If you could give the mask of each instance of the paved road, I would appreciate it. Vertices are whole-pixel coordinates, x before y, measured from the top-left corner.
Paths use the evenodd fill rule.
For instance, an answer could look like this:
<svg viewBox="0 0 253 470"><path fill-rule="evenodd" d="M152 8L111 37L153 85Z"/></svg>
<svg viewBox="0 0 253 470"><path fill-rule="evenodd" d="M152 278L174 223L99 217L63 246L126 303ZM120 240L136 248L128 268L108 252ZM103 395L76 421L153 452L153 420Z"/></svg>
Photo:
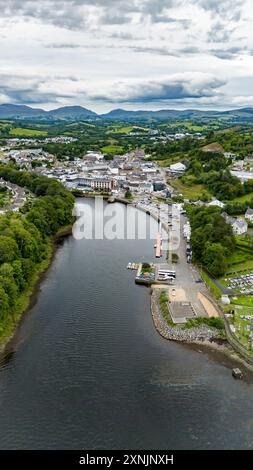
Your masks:
<svg viewBox="0 0 253 470"><path fill-rule="evenodd" d="M178 231L176 231L175 215L173 212L173 227L169 227L172 231L174 240L178 239L179 243L169 252L177 253L179 258L179 263L173 264L170 258L167 263L160 264L163 269L170 269L176 271L176 280L173 286L168 287L169 298L172 302L171 305L175 312L174 318L178 319L186 317L193 318L197 316L202 317L209 316L199 298L200 293L209 296L209 292L205 285L197 268L192 263L187 263L186 253L186 240L183 235L183 227L186 221L186 217L178 212L178 216L177 219L179 223ZM170 217L168 219L168 211L171 211L167 204L160 204L160 215L161 221L167 224L172 221ZM158 212L157 205L153 204L148 206L140 203L138 205L158 216ZM166 241L163 239L163 249L164 251ZM172 296L172 291L173 287L175 290Z"/></svg>
<svg viewBox="0 0 253 470"><path fill-rule="evenodd" d="M180 321L180 314L183 319L184 315L190 318L207 316L207 313L199 298L199 292L205 295L209 294L204 282L195 282L202 280L197 268L192 264L187 262L185 251L186 251L186 241L183 236L183 226L187 219L182 215L180 215L180 242L178 248L173 250L173 252L178 254L179 258L179 262L175 264L172 263L171 259L168 260L169 269L176 271L176 280L173 286L169 288L169 297L172 302L171 304L172 312L174 308L175 317ZM185 304L180 310L180 304ZM172 296L172 291L173 287L175 290ZM186 305L190 303L190 307Z"/></svg>

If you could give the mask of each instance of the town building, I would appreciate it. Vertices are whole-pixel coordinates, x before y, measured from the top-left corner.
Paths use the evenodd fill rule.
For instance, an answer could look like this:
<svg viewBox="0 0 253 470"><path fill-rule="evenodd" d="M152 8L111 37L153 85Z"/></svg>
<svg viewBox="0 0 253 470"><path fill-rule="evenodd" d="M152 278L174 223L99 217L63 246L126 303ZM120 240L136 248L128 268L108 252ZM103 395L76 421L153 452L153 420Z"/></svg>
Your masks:
<svg viewBox="0 0 253 470"><path fill-rule="evenodd" d="M228 216L228 214L224 212L222 215L225 219L228 224L230 224L233 230L234 234L239 235L241 235L247 232L248 230L248 223L242 218L235 218Z"/></svg>
<svg viewBox="0 0 253 470"><path fill-rule="evenodd" d="M217 200L219 199L214 198L209 204L208 202L208 206L216 206L222 208L224 208L225 204L221 201Z"/></svg>
<svg viewBox="0 0 253 470"><path fill-rule="evenodd" d="M186 165L180 162L170 165L169 169L169 173L173 176L177 177L183 175L183 174L186 170Z"/></svg>
<svg viewBox="0 0 253 470"><path fill-rule="evenodd" d="M245 214L245 219L246 219L251 223L253 223L253 210L252 208L248 208Z"/></svg>

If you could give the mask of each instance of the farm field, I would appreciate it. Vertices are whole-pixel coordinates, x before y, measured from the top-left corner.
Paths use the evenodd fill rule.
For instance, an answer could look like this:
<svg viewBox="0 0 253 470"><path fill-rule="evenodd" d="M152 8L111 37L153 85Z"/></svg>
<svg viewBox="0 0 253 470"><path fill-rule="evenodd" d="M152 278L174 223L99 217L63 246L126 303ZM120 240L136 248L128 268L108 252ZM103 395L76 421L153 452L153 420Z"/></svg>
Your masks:
<svg viewBox="0 0 253 470"><path fill-rule="evenodd" d="M214 142L212 143L211 143L203 147L202 150L207 151L213 152L217 152L224 153L224 149L219 143L215 142Z"/></svg>
<svg viewBox="0 0 253 470"><path fill-rule="evenodd" d="M46 136L48 135L48 132L46 131L34 129L16 128L14 128L10 130L10 136L17 137L23 137L21 136L27 137Z"/></svg>
<svg viewBox="0 0 253 470"><path fill-rule="evenodd" d="M118 145L111 145L113 144L105 146L101 149L103 153L117 155L115 154L121 153L125 150L124 149L122 146Z"/></svg>

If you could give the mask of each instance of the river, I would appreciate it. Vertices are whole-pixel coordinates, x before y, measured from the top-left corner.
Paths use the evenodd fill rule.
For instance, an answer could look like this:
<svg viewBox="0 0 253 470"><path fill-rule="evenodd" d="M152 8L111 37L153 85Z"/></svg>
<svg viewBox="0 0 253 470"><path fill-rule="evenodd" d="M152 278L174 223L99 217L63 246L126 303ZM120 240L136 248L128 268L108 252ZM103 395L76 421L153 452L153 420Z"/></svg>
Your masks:
<svg viewBox="0 0 253 470"><path fill-rule="evenodd" d="M54 260L41 285L36 304L29 310L21 324L15 342L15 351L2 365L0 372L0 449L214 449L253 448L253 381L237 381L232 378L230 368L211 353L194 351L188 347L162 339L154 328L150 311L150 289L134 285L134 272L125 269L129 261L151 261L154 255L153 240L77 240L70 236L63 241L56 253ZM81 204L93 206L93 201L83 200ZM147 216L142 212L143 223Z"/></svg>

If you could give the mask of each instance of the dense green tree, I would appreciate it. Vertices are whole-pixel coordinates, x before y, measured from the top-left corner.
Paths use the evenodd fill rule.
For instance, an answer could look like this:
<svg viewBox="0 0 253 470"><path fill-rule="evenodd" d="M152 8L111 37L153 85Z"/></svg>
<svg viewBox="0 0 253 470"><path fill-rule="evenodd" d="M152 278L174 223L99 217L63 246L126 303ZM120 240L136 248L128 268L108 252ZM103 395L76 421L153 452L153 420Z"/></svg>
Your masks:
<svg viewBox="0 0 253 470"><path fill-rule="evenodd" d="M194 208L189 205L188 210L192 229L191 242L191 246L193 253L193 257L196 262L206 267L213 276L221 276L227 270L227 259L235 251L235 238L231 227L222 216L218 207L206 207Z"/></svg>
<svg viewBox="0 0 253 470"><path fill-rule="evenodd" d="M12 166L0 166L0 177L15 184L26 188L37 196L32 203L26 205L21 213L15 214L10 212L4 216L0 216L0 321L0 335L8 321L12 321L19 295L28 287L34 273L38 268L39 264L47 255L51 236L62 227L73 222L72 211L74 200L73 196L58 182L36 174L17 170Z"/></svg>
<svg viewBox="0 0 253 470"><path fill-rule="evenodd" d="M18 247L16 243L12 238L5 236L0 236L0 264L7 262L10 262L14 260L18 253Z"/></svg>
<svg viewBox="0 0 253 470"><path fill-rule="evenodd" d="M0 286L0 332L2 332L4 327L3 323L2 322L4 319L9 313L10 306L9 303L9 298L7 294L1 285Z"/></svg>
<svg viewBox="0 0 253 470"><path fill-rule="evenodd" d="M203 256L203 260L204 264L208 270L213 276L218 277L222 275L226 272L228 266L227 261L224 250L224 247L219 243L213 243L207 242L205 246L205 248Z"/></svg>

